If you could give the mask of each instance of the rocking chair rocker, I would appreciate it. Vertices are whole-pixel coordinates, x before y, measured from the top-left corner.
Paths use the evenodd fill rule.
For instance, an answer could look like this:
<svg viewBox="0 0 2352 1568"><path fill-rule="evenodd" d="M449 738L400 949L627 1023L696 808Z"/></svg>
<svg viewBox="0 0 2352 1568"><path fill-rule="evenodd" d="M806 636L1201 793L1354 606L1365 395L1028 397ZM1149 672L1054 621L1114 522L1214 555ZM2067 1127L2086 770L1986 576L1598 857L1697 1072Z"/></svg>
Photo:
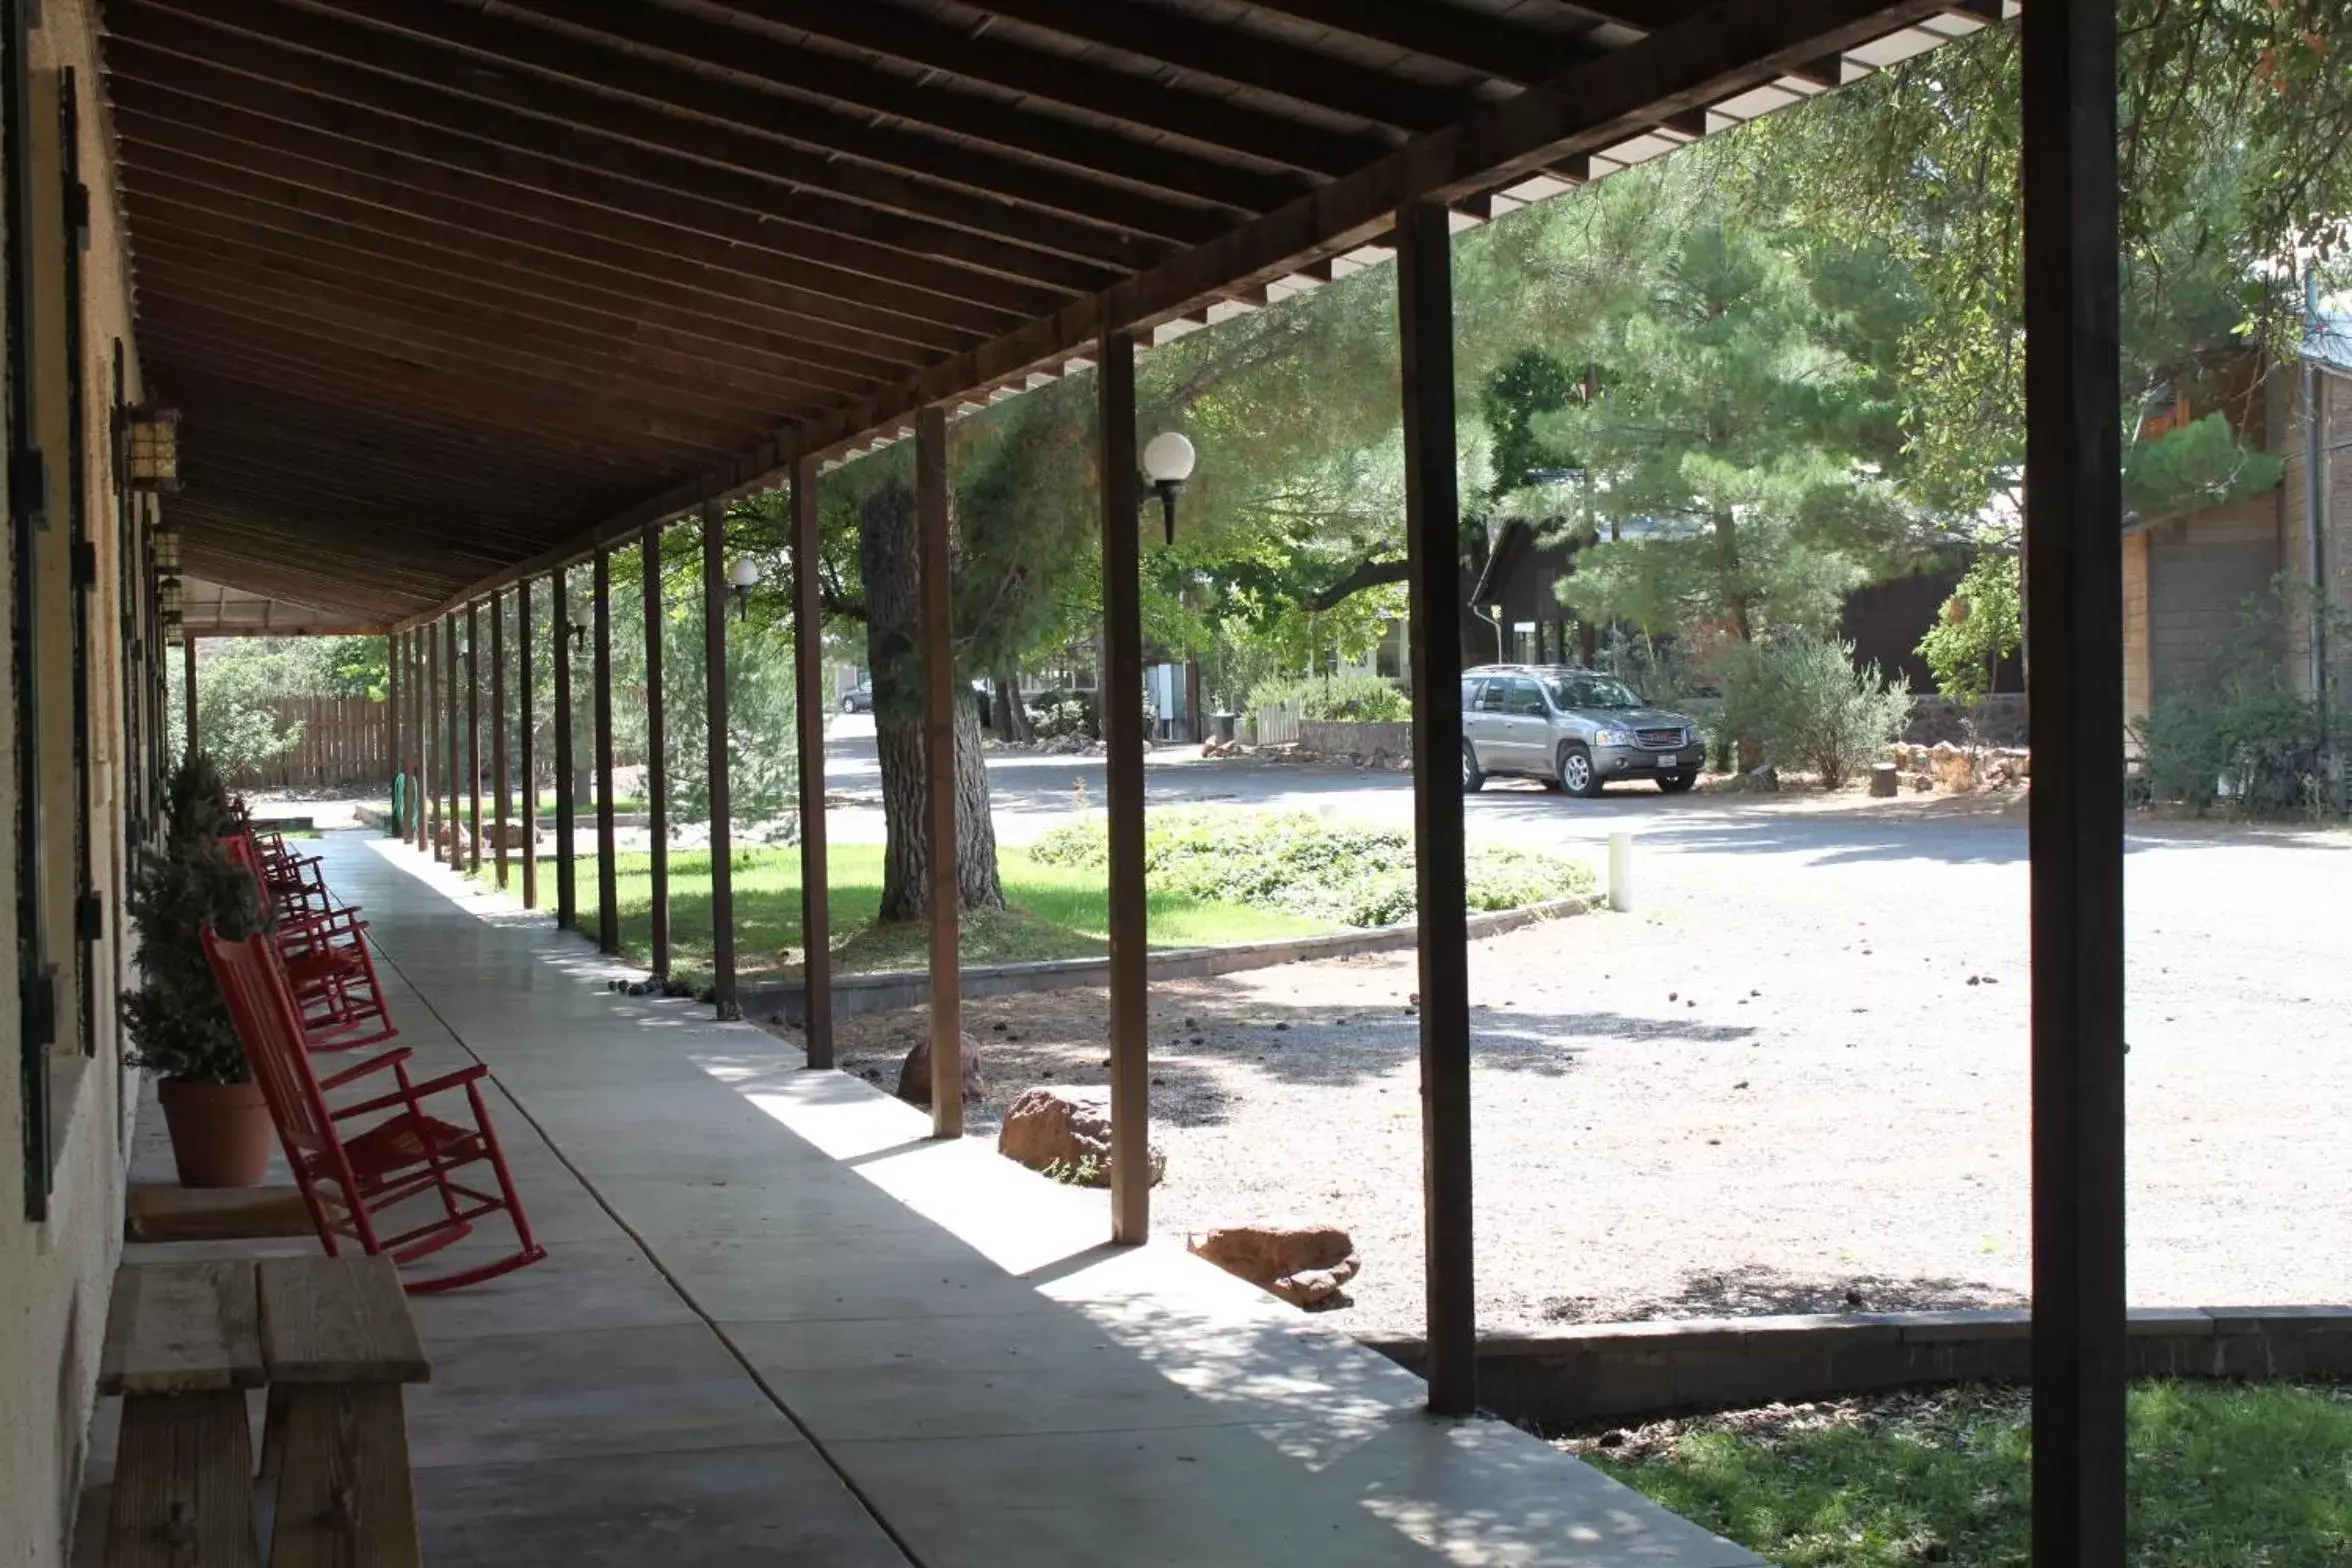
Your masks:
<svg viewBox="0 0 2352 1568"><path fill-rule="evenodd" d="M328 1256L338 1255L341 1239L353 1240L369 1256L385 1255L404 1267L469 1237L477 1219L503 1211L513 1225L518 1249L469 1267L402 1282L410 1294L426 1294L480 1282L544 1259L546 1250L535 1241L479 1087L488 1067L476 1064L420 1083L410 1078L407 1047L388 1052L322 1078L314 1072L294 999L267 935L227 941L208 928L203 935L207 957L267 1102L285 1154ZM393 1234L382 1234L377 1220L400 1205L431 1196L441 1211ZM426 1110L425 1099L461 1090L467 1099L471 1126L446 1121ZM330 1108L325 1093L389 1073L393 1083L353 1104ZM495 1193L462 1184L455 1176L473 1165L488 1165ZM355 1131L348 1124L369 1117L377 1119Z"/></svg>

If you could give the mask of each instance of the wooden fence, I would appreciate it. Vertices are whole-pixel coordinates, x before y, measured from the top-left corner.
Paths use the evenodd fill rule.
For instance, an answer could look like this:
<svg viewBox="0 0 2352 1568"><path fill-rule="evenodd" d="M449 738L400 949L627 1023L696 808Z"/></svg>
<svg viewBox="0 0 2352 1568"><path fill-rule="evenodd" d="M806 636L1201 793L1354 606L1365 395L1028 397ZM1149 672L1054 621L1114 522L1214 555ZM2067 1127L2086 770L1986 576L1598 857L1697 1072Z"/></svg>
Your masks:
<svg viewBox="0 0 2352 1568"><path fill-rule="evenodd" d="M228 781L233 788L334 788L364 786L374 791L387 787L392 770L389 760L388 704L363 697L279 698L268 704L279 732L299 726L300 740L285 753Z"/></svg>
<svg viewBox="0 0 2352 1568"><path fill-rule="evenodd" d="M1254 730L1254 744L1261 746L1292 745L1299 743L1303 716L1303 703L1293 701L1261 706L1253 710Z"/></svg>

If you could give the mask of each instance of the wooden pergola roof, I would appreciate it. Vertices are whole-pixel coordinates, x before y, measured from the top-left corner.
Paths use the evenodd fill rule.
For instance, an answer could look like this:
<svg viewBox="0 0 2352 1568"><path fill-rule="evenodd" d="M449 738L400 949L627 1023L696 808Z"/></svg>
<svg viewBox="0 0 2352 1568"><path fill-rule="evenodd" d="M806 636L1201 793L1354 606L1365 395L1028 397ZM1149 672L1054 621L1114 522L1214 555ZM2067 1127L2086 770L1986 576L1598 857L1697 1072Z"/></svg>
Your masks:
<svg viewBox="0 0 2352 1568"><path fill-rule="evenodd" d="M104 58L135 269L137 337L148 394L181 408L183 493L170 503L192 572L360 624L391 626L558 564L704 502L761 485L794 460L893 437L920 406L1006 395L1061 371L1107 327L1181 331L1374 261L1400 201L1438 197L1472 223L1814 94L1997 18L2000 0L1247 0L109 0Z"/></svg>

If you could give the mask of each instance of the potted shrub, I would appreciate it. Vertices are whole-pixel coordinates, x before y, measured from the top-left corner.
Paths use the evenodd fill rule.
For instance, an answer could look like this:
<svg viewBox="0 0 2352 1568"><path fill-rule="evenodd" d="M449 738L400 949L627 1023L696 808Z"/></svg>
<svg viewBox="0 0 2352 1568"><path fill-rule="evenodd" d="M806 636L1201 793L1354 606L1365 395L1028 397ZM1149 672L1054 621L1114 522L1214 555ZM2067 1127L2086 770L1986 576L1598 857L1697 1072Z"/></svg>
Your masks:
<svg viewBox="0 0 2352 1568"><path fill-rule="evenodd" d="M143 850L131 882L129 908L138 928L139 987L122 996L131 1063L154 1073L182 1185L192 1187L253 1186L263 1181L273 1130L268 1110L203 952L201 933L207 925L230 937L248 937L265 924L258 889L219 840L236 826L227 792L212 761L200 752L181 764L169 784L167 831L160 845Z"/></svg>

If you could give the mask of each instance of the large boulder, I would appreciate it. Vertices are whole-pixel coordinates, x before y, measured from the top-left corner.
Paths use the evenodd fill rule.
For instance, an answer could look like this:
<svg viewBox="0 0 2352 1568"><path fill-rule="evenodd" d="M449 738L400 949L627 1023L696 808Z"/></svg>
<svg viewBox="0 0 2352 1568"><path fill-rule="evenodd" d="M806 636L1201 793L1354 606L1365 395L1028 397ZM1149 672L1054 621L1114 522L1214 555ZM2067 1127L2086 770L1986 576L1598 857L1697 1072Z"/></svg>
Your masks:
<svg viewBox="0 0 2352 1568"><path fill-rule="evenodd" d="M930 1041L927 1034L904 1058L897 1093L898 1097L914 1105L927 1107L932 1104L933 1085ZM962 1098L968 1103L984 1099L987 1093L979 1043L968 1033L961 1037Z"/></svg>
<svg viewBox="0 0 2352 1568"><path fill-rule="evenodd" d="M1022 1093L1008 1110L999 1135L999 1152L1027 1167L1079 1185L1106 1187L1110 1184L1111 1130L1109 1091L1104 1088L1065 1085L1036 1087ZM1159 1184L1165 1175L1165 1152L1155 1143L1148 1148L1149 1183Z"/></svg>
<svg viewBox="0 0 2352 1568"><path fill-rule="evenodd" d="M1776 767L1766 764L1748 771L1745 777L1744 787L1748 792L1773 793L1780 791L1781 783Z"/></svg>
<svg viewBox="0 0 2352 1568"><path fill-rule="evenodd" d="M1190 1236L1187 1246L1197 1255L1303 1309L1316 1310L1348 1305L1342 1289L1359 1271L1361 1265L1348 1232L1335 1227L1308 1225L1228 1227Z"/></svg>

